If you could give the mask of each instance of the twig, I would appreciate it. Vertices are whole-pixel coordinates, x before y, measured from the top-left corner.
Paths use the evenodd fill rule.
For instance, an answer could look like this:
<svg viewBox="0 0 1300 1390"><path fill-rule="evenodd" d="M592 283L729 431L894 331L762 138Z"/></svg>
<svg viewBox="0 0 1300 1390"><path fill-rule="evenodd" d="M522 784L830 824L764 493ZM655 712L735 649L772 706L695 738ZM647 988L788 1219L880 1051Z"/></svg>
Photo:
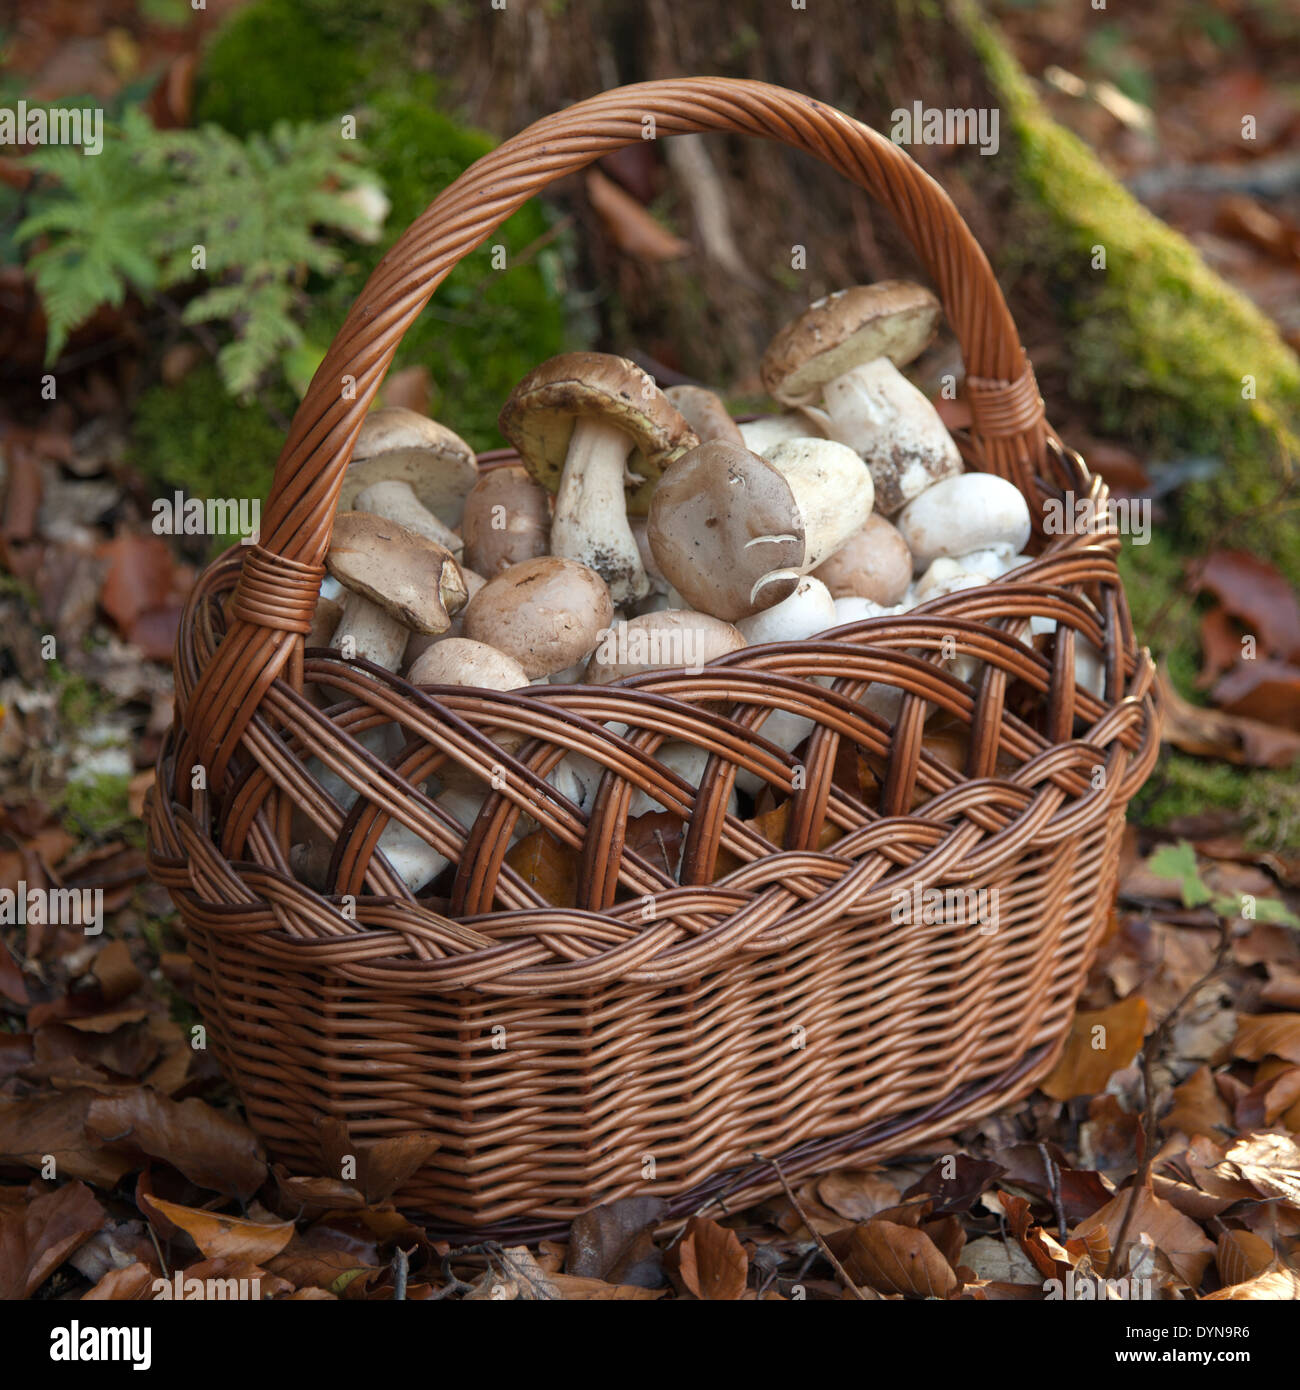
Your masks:
<svg viewBox="0 0 1300 1390"><path fill-rule="evenodd" d="M409 1252L398 1247L393 1256L394 1280L394 1301L406 1301L409 1269Z"/></svg>
<svg viewBox="0 0 1300 1390"><path fill-rule="evenodd" d="M812 1234L816 1243L844 1285L859 1301L868 1301L861 1290L851 1278L841 1263L830 1249L821 1233L816 1230L786 1178L778 1160L774 1158L766 1159L756 1151L753 1155L756 1161L769 1163L775 1172L787 1197L800 1219Z"/></svg>
<svg viewBox="0 0 1300 1390"><path fill-rule="evenodd" d="M1058 1224L1058 1237L1062 1246L1067 1241L1068 1235L1061 1190L1059 1169L1049 1153L1045 1142L1040 1141L1037 1146L1047 1175L1049 1187Z"/></svg>
<svg viewBox="0 0 1300 1390"><path fill-rule="evenodd" d="M146 1220L146 1225L158 1257L164 1280L171 1280L170 1272L155 1231L151 1222Z"/></svg>
<svg viewBox="0 0 1300 1390"><path fill-rule="evenodd" d="M1176 1018L1201 990L1222 971L1226 963L1231 941L1228 920L1221 920L1220 937L1213 964L1186 992L1168 1012L1161 1023L1144 1044L1140 1054L1145 1099L1142 1122L1143 1153L1130 1191L1129 1200L1107 1263L1105 1278L1114 1278L1125 1248L1141 1191L1149 1186L1151 1169L1156 1148L1157 1130L1156 1099L1153 1072L1154 1062L1168 1041Z"/></svg>

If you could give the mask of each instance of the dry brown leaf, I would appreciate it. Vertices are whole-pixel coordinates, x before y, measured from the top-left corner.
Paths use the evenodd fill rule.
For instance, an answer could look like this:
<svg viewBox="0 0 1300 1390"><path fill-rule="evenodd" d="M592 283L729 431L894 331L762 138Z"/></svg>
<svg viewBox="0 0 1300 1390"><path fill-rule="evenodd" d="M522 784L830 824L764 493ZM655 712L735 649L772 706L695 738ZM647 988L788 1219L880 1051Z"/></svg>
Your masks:
<svg viewBox="0 0 1300 1390"><path fill-rule="evenodd" d="M1256 1061L1271 1055L1300 1064L1300 1013L1273 1013L1260 1015L1238 1014L1238 1030L1233 1045L1233 1055L1239 1058Z"/></svg>
<svg viewBox="0 0 1300 1390"><path fill-rule="evenodd" d="M153 1282L157 1276L149 1266L140 1261L122 1268L108 1270L82 1297L82 1301L146 1301L151 1299Z"/></svg>
<svg viewBox="0 0 1300 1390"><path fill-rule="evenodd" d="M571 1226L564 1266L567 1274L612 1284L630 1284L656 1290L664 1283L662 1253L652 1240L655 1227L665 1216L668 1204L659 1198L642 1196L627 1198L593 1208L577 1217Z"/></svg>
<svg viewBox="0 0 1300 1390"><path fill-rule="evenodd" d="M1160 1129L1167 1134L1180 1131L1190 1137L1199 1134L1214 1135L1217 1131L1232 1132L1232 1113L1223 1100L1208 1066L1203 1065L1173 1091L1173 1105L1159 1121Z"/></svg>
<svg viewBox="0 0 1300 1390"><path fill-rule="evenodd" d="M1158 666L1157 685L1163 708L1162 741L1195 756L1219 759L1238 765L1268 768L1288 768L1300 753L1300 735L1290 729L1219 710L1193 705L1178 693L1162 663Z"/></svg>
<svg viewBox="0 0 1300 1390"><path fill-rule="evenodd" d="M1112 1073L1131 1064L1142 1045L1147 1019L1147 1004L1140 996L1131 996L1108 1008L1093 1012L1080 1012L1075 1015L1061 1056L1052 1072L1040 1085L1040 1089L1052 1098L1063 1101L1082 1096L1092 1096L1103 1090Z"/></svg>
<svg viewBox="0 0 1300 1390"><path fill-rule="evenodd" d="M1210 697L1220 708L1235 716L1256 719L1300 732L1300 666L1264 659L1241 661L1232 671L1216 682Z"/></svg>
<svg viewBox="0 0 1300 1390"><path fill-rule="evenodd" d="M645 207L597 169L589 169L586 176L586 194L611 240L619 250L649 265L682 258L691 252L691 244L675 236L660 225Z"/></svg>
<svg viewBox="0 0 1300 1390"><path fill-rule="evenodd" d="M826 1207L840 1216L854 1222L866 1221L880 1212L897 1205L902 1197L899 1189L880 1173L854 1170L837 1170L817 1181L817 1194Z"/></svg>
<svg viewBox="0 0 1300 1390"><path fill-rule="evenodd" d="M748 1259L736 1233L704 1217L694 1216L688 1221L685 1234L677 1247L678 1269L682 1282L695 1297L708 1301L737 1301L746 1291L748 1276Z"/></svg>
<svg viewBox="0 0 1300 1390"><path fill-rule="evenodd" d="M1215 1248L1197 1224L1173 1206L1145 1188L1139 1191L1135 1212L1127 1234L1127 1240L1134 1240L1141 1234L1148 1235L1156 1249L1167 1258L1179 1277L1194 1289L1198 1286ZM1124 1190L1090 1217L1077 1225L1071 1235L1082 1240L1103 1227L1110 1247L1119 1233L1132 1196L1131 1190Z"/></svg>
<svg viewBox="0 0 1300 1390"><path fill-rule="evenodd" d="M0 1211L0 1300L26 1299L83 1243L102 1227L107 1215L88 1187L78 1180L39 1194L23 1205Z"/></svg>
<svg viewBox="0 0 1300 1390"><path fill-rule="evenodd" d="M325 1160L328 1168L341 1175L348 1160L355 1160L355 1175L352 1179L370 1204L383 1203L439 1149L440 1141L428 1131L415 1131L378 1140L352 1140L342 1120L330 1118L319 1123Z"/></svg>
<svg viewBox="0 0 1300 1390"><path fill-rule="evenodd" d="M104 1189L112 1189L133 1166L130 1159L105 1148L97 1138L86 1134L86 1121L95 1093L81 1089L62 1093L15 1099L0 1097L0 1159L40 1169L47 1155L54 1157L59 1175L84 1179Z"/></svg>
<svg viewBox="0 0 1300 1390"><path fill-rule="evenodd" d="M1300 1208L1300 1147L1291 1136L1273 1133L1258 1133L1239 1139L1230 1146L1215 1171L1225 1178L1239 1178L1266 1196L1280 1199Z"/></svg>
<svg viewBox="0 0 1300 1390"><path fill-rule="evenodd" d="M1208 557L1196 576L1199 587L1214 593L1226 611L1241 620L1248 632L1256 635L1263 651L1284 659L1300 655L1300 603L1289 582L1275 567L1261 557L1245 551L1216 551Z"/></svg>
<svg viewBox="0 0 1300 1390"><path fill-rule="evenodd" d="M576 906L579 859L576 851L539 829L522 838L511 847L506 856L506 863L550 906L570 908Z"/></svg>
<svg viewBox="0 0 1300 1390"><path fill-rule="evenodd" d="M1221 1279L1225 1285L1246 1283L1264 1273L1275 1264L1274 1251L1267 1241L1248 1231L1225 1231L1219 1238L1216 1251L1216 1262Z"/></svg>
<svg viewBox="0 0 1300 1390"><path fill-rule="evenodd" d="M293 1222L264 1223L187 1207L153 1196L141 1198L141 1204L147 1211L157 1209L174 1225L187 1233L205 1257L214 1258L226 1256L246 1259L258 1264L264 1264L283 1250L294 1234Z"/></svg>
<svg viewBox="0 0 1300 1390"><path fill-rule="evenodd" d="M1269 1271L1246 1283L1225 1288L1205 1296L1205 1301L1237 1301L1258 1300L1279 1301L1300 1299L1300 1277L1287 1268Z"/></svg>
<svg viewBox="0 0 1300 1390"><path fill-rule="evenodd" d="M488 1268L475 1282L472 1291L465 1296L466 1301L549 1301L560 1298L558 1289L549 1275L545 1274L525 1245L502 1249L498 1257L501 1267Z"/></svg>
<svg viewBox="0 0 1300 1390"><path fill-rule="evenodd" d="M86 1120L87 1129L112 1148L136 1150L171 1164L197 1185L246 1200L260 1187L268 1172L259 1140L245 1124L195 1098L177 1103L142 1086L122 1095L96 1098L90 1105Z"/></svg>
<svg viewBox="0 0 1300 1390"><path fill-rule="evenodd" d="M867 1285L881 1293L946 1299L958 1290L960 1282L952 1267L931 1238L923 1231L877 1218L854 1227L844 1266L855 1283Z"/></svg>

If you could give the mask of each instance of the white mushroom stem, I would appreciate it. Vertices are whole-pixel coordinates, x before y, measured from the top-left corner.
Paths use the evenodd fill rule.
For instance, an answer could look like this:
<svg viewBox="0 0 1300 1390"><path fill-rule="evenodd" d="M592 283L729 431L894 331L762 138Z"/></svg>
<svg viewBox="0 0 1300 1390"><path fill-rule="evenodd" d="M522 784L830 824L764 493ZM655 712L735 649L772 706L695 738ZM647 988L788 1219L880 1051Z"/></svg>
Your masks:
<svg viewBox="0 0 1300 1390"><path fill-rule="evenodd" d="M557 495L551 534L551 554L582 562L605 578L615 604L644 597L650 586L626 513L626 462L633 443L625 430L599 420L580 417L575 422Z"/></svg>
<svg viewBox="0 0 1300 1390"><path fill-rule="evenodd" d="M353 504L356 510L370 512L400 524L449 550L459 559L463 548L463 539L423 505L408 482L391 480L373 484L358 493Z"/></svg>
<svg viewBox="0 0 1300 1390"><path fill-rule="evenodd" d="M389 670L396 670L401 662L409 634L406 627L382 608L360 594L347 591L342 613L329 645L348 659L361 658Z"/></svg>
<svg viewBox="0 0 1300 1390"><path fill-rule="evenodd" d="M687 742L672 741L662 744L653 756L663 766L680 777L698 792L711 755L705 750ZM671 809L643 790L635 789L630 799L628 815L630 819L649 812L662 812ZM734 784L727 803L728 812L735 815L738 805Z"/></svg>

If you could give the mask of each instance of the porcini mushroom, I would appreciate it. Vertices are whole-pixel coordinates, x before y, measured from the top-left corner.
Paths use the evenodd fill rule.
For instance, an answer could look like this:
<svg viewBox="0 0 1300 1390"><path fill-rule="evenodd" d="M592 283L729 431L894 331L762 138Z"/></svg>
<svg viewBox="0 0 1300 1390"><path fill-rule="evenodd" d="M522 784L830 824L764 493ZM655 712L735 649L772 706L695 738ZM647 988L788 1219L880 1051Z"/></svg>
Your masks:
<svg viewBox="0 0 1300 1390"><path fill-rule="evenodd" d="M738 427L744 446L752 452L762 454L773 445L788 439L812 437L825 437L824 429L819 421L799 413L784 413L779 415L761 416L753 420L740 423Z"/></svg>
<svg viewBox="0 0 1300 1390"><path fill-rule="evenodd" d="M647 670L677 668L698 671L708 662L745 646L746 640L733 625L699 612L668 610L640 616L605 629L589 664L585 679L588 684L606 684Z"/></svg>
<svg viewBox="0 0 1300 1390"><path fill-rule="evenodd" d="M331 645L346 656L350 653L393 671L404 653L409 631L436 633L445 631L468 596L457 564L445 548L396 523L363 511L337 514L326 562L329 572L349 591Z"/></svg>
<svg viewBox="0 0 1300 1390"><path fill-rule="evenodd" d="M525 468L518 466L494 468L484 473L467 497L461 526L465 550L465 563L489 579L512 565L547 553L550 531L550 498L546 490L534 482Z"/></svg>
<svg viewBox="0 0 1300 1390"><path fill-rule="evenodd" d="M607 586L593 570L572 559L550 556L523 561L489 580L468 605L463 625L465 636L495 648L517 660L531 680L562 670L587 657L613 618L613 606Z"/></svg>
<svg viewBox="0 0 1300 1390"><path fill-rule="evenodd" d="M681 414L700 442L718 439L743 447L744 441L740 429L730 415L724 403L717 394L703 387L685 384L666 388L664 394Z"/></svg>
<svg viewBox="0 0 1300 1390"><path fill-rule="evenodd" d="M561 355L534 369L515 388L499 416L499 427L535 478L548 487L558 486L551 532L551 554L583 563L605 580L616 604L643 597L649 586L628 522L626 489L650 486L669 462L698 441L683 418L643 370L626 359L606 354L581 352Z"/></svg>
<svg viewBox="0 0 1300 1390"><path fill-rule="evenodd" d="M385 505L401 511L385 510L381 514L433 538L456 554L461 543L449 529L459 524L466 498L479 477L476 459L470 446L446 426L406 408L393 406L370 411L362 424L343 480L338 503L338 511L371 510L358 502L358 495L377 484L395 484L384 492ZM451 541L438 531L449 531Z"/></svg>
<svg viewBox="0 0 1300 1390"><path fill-rule="evenodd" d="M898 603L905 594L913 573L912 557L896 528L882 516L873 514L862 529L814 571L815 577L821 580L834 598L860 597L885 607Z"/></svg>
<svg viewBox="0 0 1300 1390"><path fill-rule="evenodd" d="M646 535L663 574L692 609L729 621L748 617L783 600L793 592L801 576L819 566L864 525L872 510L873 486L865 464L851 449L832 441L802 438L775 444L766 458L717 440L688 451L665 471L652 502Z"/></svg>
<svg viewBox="0 0 1300 1390"><path fill-rule="evenodd" d="M1021 552L1030 536L1031 526L1026 500L1014 484L993 474L971 472L937 482L910 502L897 519L898 530L913 556L914 569L920 574L939 556L950 557L987 549L1010 556Z"/></svg>
<svg viewBox="0 0 1300 1390"><path fill-rule="evenodd" d="M936 480L959 473L963 465L956 446L930 402L897 370L920 354L934 336L940 312L939 302L923 287L903 281L886 281L841 291L817 301L775 336L759 367L764 384L776 400L822 419L827 435L854 448L868 463L877 490L877 511L889 517Z"/></svg>
<svg viewBox="0 0 1300 1390"><path fill-rule="evenodd" d="M408 668L426 651L435 644L449 638L463 636L463 622L469 603L487 581L479 574L461 565L461 574L466 590L466 603L452 617L451 623L443 633L432 635L414 632L409 633L402 659L402 668Z"/></svg>
<svg viewBox="0 0 1300 1390"><path fill-rule="evenodd" d="M457 559L464 549L461 537L443 523L421 503L409 484L401 481L388 480L373 484L356 494L355 505L357 510L371 513L397 522L443 547Z"/></svg>

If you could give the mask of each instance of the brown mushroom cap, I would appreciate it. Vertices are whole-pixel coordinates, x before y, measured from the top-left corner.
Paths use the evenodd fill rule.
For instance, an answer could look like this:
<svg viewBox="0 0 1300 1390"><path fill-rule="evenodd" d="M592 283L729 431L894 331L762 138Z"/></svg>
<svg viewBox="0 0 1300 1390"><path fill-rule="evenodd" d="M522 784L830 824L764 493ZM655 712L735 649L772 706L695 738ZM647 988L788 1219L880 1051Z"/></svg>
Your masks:
<svg viewBox="0 0 1300 1390"><path fill-rule="evenodd" d="M461 530L464 542L466 563L488 578L515 564L547 553L550 524L550 501L548 493L536 483L522 466L492 468L481 476L466 500Z"/></svg>
<svg viewBox="0 0 1300 1390"><path fill-rule="evenodd" d="M476 687L503 691L521 688L529 684L529 678L519 663L507 654L481 642L465 638L447 637L433 644L412 664L405 677L413 684L434 684Z"/></svg>
<svg viewBox="0 0 1300 1390"><path fill-rule="evenodd" d="M545 556L523 561L489 580L469 604L464 621L465 636L500 650L517 660L532 680L564 669L585 658L612 620L613 606L607 586L596 573L580 563L559 557Z"/></svg>
<svg viewBox="0 0 1300 1390"><path fill-rule="evenodd" d="M396 523L366 512L346 512L336 515L331 544L325 562L330 573L346 588L370 600L410 629L422 633L443 633L451 623L451 615L465 605L468 592L455 560L446 549Z"/></svg>
<svg viewBox="0 0 1300 1390"><path fill-rule="evenodd" d="M905 281L889 280L836 292L817 301L773 337L759 367L764 387L777 400L789 405L816 403L825 384L861 363L887 356L898 368L915 359L934 338L941 310L938 299L924 287Z"/></svg>
<svg viewBox="0 0 1300 1390"><path fill-rule="evenodd" d="M812 573L826 585L833 598L860 597L884 606L896 604L901 600L911 581L913 566L911 553L896 528L882 516L873 514L862 529Z"/></svg>
<svg viewBox="0 0 1300 1390"><path fill-rule="evenodd" d="M656 483L667 464L698 442L686 421L643 370L630 360L604 353L574 352L554 357L533 370L515 388L499 415L499 431L511 442L534 478L553 493L558 490L575 422L580 416L598 418L624 431L634 443L626 465L629 473L645 480L629 492L628 511L644 515Z"/></svg>
<svg viewBox="0 0 1300 1390"><path fill-rule="evenodd" d="M406 408L393 406L371 411L364 421L343 480L338 505L340 512L353 508L358 493L375 483L393 480L409 483L421 503L450 527L459 524L466 498L478 479L476 456L469 445L445 425Z"/></svg>
<svg viewBox="0 0 1300 1390"><path fill-rule="evenodd" d="M650 546L662 573L693 609L731 622L789 597L800 577L793 572L764 586L756 602L755 587L770 572L798 570L805 558L804 521L788 481L769 461L724 441L711 441L687 452L667 469L655 492L646 528Z"/></svg>
<svg viewBox="0 0 1300 1390"><path fill-rule="evenodd" d="M598 645L586 672L585 683L605 684L648 670L677 668L697 669L707 662L745 647L746 639L734 625L699 612L680 610L666 610L636 617L609 630L610 652L604 652L604 642Z"/></svg>
<svg viewBox="0 0 1300 1390"><path fill-rule="evenodd" d="M725 404L717 394L703 387L684 384L667 388L664 394L681 414L701 442L720 439L738 446L745 446L739 427L727 411Z"/></svg>

